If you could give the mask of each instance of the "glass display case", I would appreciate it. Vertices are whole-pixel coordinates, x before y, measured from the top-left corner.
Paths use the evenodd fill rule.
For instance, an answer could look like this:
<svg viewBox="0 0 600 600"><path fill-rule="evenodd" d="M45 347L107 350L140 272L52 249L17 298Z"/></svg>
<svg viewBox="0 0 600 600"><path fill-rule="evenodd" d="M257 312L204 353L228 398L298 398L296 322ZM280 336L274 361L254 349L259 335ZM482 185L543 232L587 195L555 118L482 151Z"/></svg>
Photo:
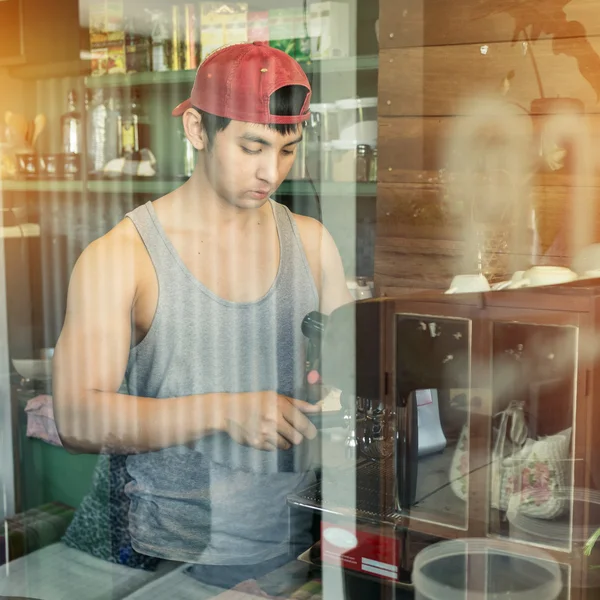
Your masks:
<svg viewBox="0 0 600 600"><path fill-rule="evenodd" d="M570 552L572 547L574 461L572 447L575 418L578 345L578 328L570 325L550 325L527 323L493 322L492 357L493 361L492 384L493 427L492 454L495 466L492 471L491 502L490 532L497 535L529 541ZM536 536L535 530L546 534Z"/></svg>

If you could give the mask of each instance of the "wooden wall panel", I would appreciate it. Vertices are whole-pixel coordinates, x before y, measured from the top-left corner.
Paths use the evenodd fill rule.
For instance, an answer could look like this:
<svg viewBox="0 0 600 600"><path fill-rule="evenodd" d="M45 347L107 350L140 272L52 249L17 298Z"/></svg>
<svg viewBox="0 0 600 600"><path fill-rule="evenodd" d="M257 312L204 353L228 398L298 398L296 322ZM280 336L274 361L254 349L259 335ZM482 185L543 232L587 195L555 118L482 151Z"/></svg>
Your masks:
<svg viewBox="0 0 600 600"><path fill-rule="evenodd" d="M379 115L384 116L453 116L467 113L467 100L481 101L487 96L520 104L526 111L530 111L532 101L544 97L568 97L580 100L588 113L600 113L600 56L596 55L579 63L574 57L580 52L578 40L566 39L563 43L562 53L556 53L550 40L541 40L527 47L521 43L513 44L509 42L493 43L484 46L477 44L391 49L380 51L379 94ZM539 87L529 48L533 48L543 87L543 94ZM589 39L589 45L595 54L600 51L600 37Z"/></svg>
<svg viewBox="0 0 600 600"><path fill-rule="evenodd" d="M518 35L523 39L523 28L533 37L538 36L542 39L555 37L556 39L600 35L600 14L596 0L559 0L558 5L545 1L519 0L380 0L380 46L388 48L511 41Z"/></svg>
<svg viewBox="0 0 600 600"><path fill-rule="evenodd" d="M447 287L463 256L463 242L453 241L421 239L405 239L397 237L380 239L376 241L377 287L388 287L432 289L443 289Z"/></svg>
<svg viewBox="0 0 600 600"><path fill-rule="evenodd" d="M376 284L381 291L382 287L405 288L418 287L424 289L432 288L445 289L460 266L460 260L463 255L465 232L463 219L446 205L444 199L444 186L427 184L387 184L378 185L376 247L375 256ZM531 202L536 211L539 239L539 250L544 256L538 263L568 265L572 259L569 236L573 202L574 188L567 186L536 186L531 189ZM600 216L597 212L593 217L596 239L600 239ZM594 188L594 193L599 201L600 189Z"/></svg>
<svg viewBox="0 0 600 600"><path fill-rule="evenodd" d="M379 166L378 181L385 183L421 183L427 185L440 183L448 166L448 149L465 139L463 135L468 117L459 116L455 117L381 117L379 121ZM565 168L554 171L539 157L539 137L533 136L515 141L528 147L532 160L536 161L533 165L532 175L536 174L532 185L568 186L577 184L576 175L569 166L570 160L565 160ZM593 162L594 171L589 182L594 185L600 185L600 115L588 115L584 117L594 153ZM544 116L523 116L518 119L530 120L533 132L540 131L543 125Z"/></svg>
<svg viewBox="0 0 600 600"><path fill-rule="evenodd" d="M456 214L451 214L445 210L443 199L444 191L442 186L436 185L402 184L382 184L378 187L377 210L377 239L398 237L405 238L415 238L437 240L462 240L462 233L460 227L460 220Z"/></svg>
<svg viewBox="0 0 600 600"><path fill-rule="evenodd" d="M421 0L380 0L379 139L379 158L375 276L379 291L397 292L413 289L445 288L460 267L465 245L464 215L447 209L448 183L457 173L452 173L448 149L456 154L470 118L487 101L511 104L531 126L532 135L515 142L524 150L524 160L532 160L525 170L530 200L536 215L541 252L546 255L537 262L548 264L568 264L580 245L589 241L586 225L600 241L600 3L595 0ZM548 100L560 98L577 104L584 115L589 144L587 152L578 156L567 139L562 146L568 151L565 164L554 171L540 153L540 134L548 114L557 110ZM573 234L574 213L583 215L578 224L580 236ZM585 158L586 177L576 171ZM503 150L503 156L512 156L511 150Z"/></svg>

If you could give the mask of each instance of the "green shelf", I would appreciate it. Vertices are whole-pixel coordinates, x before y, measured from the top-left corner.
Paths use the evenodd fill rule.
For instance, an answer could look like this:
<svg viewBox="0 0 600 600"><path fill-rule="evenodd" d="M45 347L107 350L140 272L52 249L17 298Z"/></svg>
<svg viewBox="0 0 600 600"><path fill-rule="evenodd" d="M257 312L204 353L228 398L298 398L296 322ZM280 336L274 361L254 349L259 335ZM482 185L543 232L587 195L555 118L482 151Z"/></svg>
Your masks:
<svg viewBox="0 0 600 600"><path fill-rule="evenodd" d="M196 72L195 70L186 70L182 71L147 72L124 74L116 74L97 76L90 76L86 77L85 82L86 87L92 89L117 88L121 88L150 85L168 85L184 83L193 84Z"/></svg>
<svg viewBox="0 0 600 600"><path fill-rule="evenodd" d="M169 193L184 183L184 179L176 180L153 180L148 181L132 180L92 180L87 182L87 191L98 194L122 194L126 195L139 194L146 194L160 196ZM38 192L82 193L85 188L83 181L28 181L6 180L0 182L0 192ZM316 182L314 184L320 196L376 196L376 183ZM291 194L301 196L314 196L314 186L308 181L284 181L275 194Z"/></svg>
<svg viewBox="0 0 600 600"><path fill-rule="evenodd" d="M109 181L102 181L89 181L87 187L90 192L102 194L148 194L159 196L170 192L181 185L183 180L174 181L166 180L138 181L125 181L121 180ZM376 196L376 183L349 183L327 182L321 183L315 182L315 186L320 196ZM292 194L300 196L314 196L314 187L307 181L284 181L275 194Z"/></svg>
<svg viewBox="0 0 600 600"><path fill-rule="evenodd" d="M313 196L315 187L319 196L350 196L354 197L359 196L376 196L376 183L330 182L315 182L313 187L309 181L284 181L277 191L278 194L288 194Z"/></svg>
<svg viewBox="0 0 600 600"><path fill-rule="evenodd" d="M166 194L183 184L183 180L174 181L166 180L157 180L153 179L148 181L132 180L102 180L88 181L87 188L90 192L101 194L150 194L158 196Z"/></svg>
<svg viewBox="0 0 600 600"><path fill-rule="evenodd" d="M25 192L61 192L80 193L84 190L84 185L82 181L50 180L39 180L34 181L22 180L0 180L0 192L12 191Z"/></svg>
<svg viewBox="0 0 600 600"><path fill-rule="evenodd" d="M196 72L195 70L186 70L182 71L148 72L137 73L106 75L94 77L90 76L86 77L85 84L88 88L120 88L153 85L193 84ZM368 70L376 70L378 66L378 55L373 55L356 57L319 60L301 64L307 73L337 73Z"/></svg>

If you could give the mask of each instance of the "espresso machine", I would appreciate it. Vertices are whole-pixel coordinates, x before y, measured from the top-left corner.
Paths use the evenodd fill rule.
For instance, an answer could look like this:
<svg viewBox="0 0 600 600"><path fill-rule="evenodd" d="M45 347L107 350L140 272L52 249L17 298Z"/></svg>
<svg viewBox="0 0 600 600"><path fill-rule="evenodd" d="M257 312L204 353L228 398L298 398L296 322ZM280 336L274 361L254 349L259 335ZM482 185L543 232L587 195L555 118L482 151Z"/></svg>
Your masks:
<svg viewBox="0 0 600 600"><path fill-rule="evenodd" d="M308 340L307 368L309 389L322 383L341 390L341 412L316 418L316 424L321 427L345 425L348 433L346 443L349 450L357 449L359 456L393 462L390 466L395 476L397 487L393 503L398 510L410 507L415 502L419 457L445 447L445 438L440 426L437 399L438 389L467 388L469 384L469 324L466 320L405 314L396 314L394 331L387 331L385 313L391 304L384 300L375 299L342 306L328 317L319 313L310 313L304 320L302 329ZM394 345L395 364L392 369L385 369L385 347ZM327 370L323 372L322 356L327 356ZM427 444L419 448L419 431ZM356 370L349 368L354 359L357 366ZM393 373L394 383L389 379Z"/></svg>
<svg viewBox="0 0 600 600"><path fill-rule="evenodd" d="M329 316L311 312L304 320L302 330L308 339L307 380L309 391L323 384L341 390L341 410L332 413L328 412L313 419L318 428L344 427L347 459L355 458L356 490L356 505L352 514L361 537L367 535L365 544L371 548L372 555L353 558L347 563L351 569L388 574L396 581L409 580L411 564L408 551L409 533L402 520L420 499L417 493L420 461L424 455L445 449L446 441L440 425L437 398L445 389L470 387L470 321L458 318L395 313L393 300L369 299L340 307ZM295 504L325 512L329 523L339 507L328 507L317 485L293 499ZM386 536L365 534L371 527L380 528L383 523L388 526ZM396 556L381 560L381 556ZM420 436L423 441L419 450Z"/></svg>
<svg viewBox="0 0 600 600"><path fill-rule="evenodd" d="M493 485L493 452L498 430L497 417L512 401L523 404L528 434L533 443L559 434L571 436L566 456L561 459L564 481L557 494L574 499L571 490L600 489L600 450L594 434L600 427L600 412L595 398L600 388L600 279L555 286L497 292L447 295L432 292L397 298L373 298L340 307L327 317L311 313L302 328L309 341L309 367L316 366L310 380L341 389L341 410L324 416L318 425L324 428L335 425L346 427L344 436L337 438L346 446L350 476L346 481L355 488L344 506L344 494L322 494L318 484L289 498L291 503L317 511L334 533L321 529L320 554L322 565L335 544L355 540L337 552L337 565L391 582L390 590L409 580L415 554L428 543L459 537L498 537L514 542L516 549L527 553L528 543L541 543L550 548L568 576L572 590L585 587L592 571L586 566L600 563L600 546L585 562L575 532L600 527L600 503L598 519L592 519L593 508L568 499L565 512L553 524L560 533L550 540L545 521L510 519L507 509L497 505ZM419 392L435 390L448 447L435 456L419 456ZM465 427L469 444L463 447L465 489L457 491L452 471ZM546 535L537 542L538 529ZM336 472L330 476L335 490Z"/></svg>

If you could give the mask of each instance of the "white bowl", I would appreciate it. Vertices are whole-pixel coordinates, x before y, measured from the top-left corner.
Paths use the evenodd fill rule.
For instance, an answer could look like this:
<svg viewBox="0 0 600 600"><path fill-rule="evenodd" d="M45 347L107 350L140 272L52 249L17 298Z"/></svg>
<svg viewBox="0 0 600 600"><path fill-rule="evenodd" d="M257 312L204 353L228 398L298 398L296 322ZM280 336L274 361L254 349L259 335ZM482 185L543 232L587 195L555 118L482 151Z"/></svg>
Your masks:
<svg viewBox="0 0 600 600"><path fill-rule="evenodd" d="M12 362L14 367L18 374L25 379L32 380L49 380L52 376L52 359L13 359Z"/></svg>
<svg viewBox="0 0 600 600"><path fill-rule="evenodd" d="M582 275L586 271L591 271L600 269L600 243L595 243L587 246L580 250L572 260L571 268L578 273Z"/></svg>

